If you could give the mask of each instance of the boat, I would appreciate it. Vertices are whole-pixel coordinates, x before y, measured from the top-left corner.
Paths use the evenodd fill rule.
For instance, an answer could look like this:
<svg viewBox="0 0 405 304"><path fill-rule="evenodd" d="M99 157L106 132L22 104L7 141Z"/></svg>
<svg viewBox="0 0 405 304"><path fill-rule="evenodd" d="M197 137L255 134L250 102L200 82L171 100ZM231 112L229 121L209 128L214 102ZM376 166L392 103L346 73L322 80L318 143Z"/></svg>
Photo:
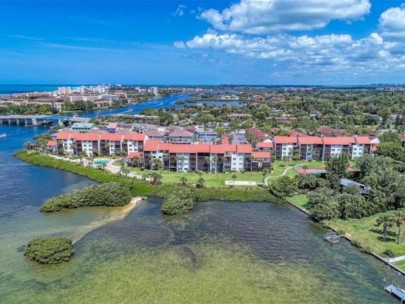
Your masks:
<svg viewBox="0 0 405 304"><path fill-rule="evenodd" d="M399 287L394 285L395 284L388 285L390 286L385 287L385 291L386 291L397 298L401 301L401 303L405 301L405 290Z"/></svg>
<svg viewBox="0 0 405 304"><path fill-rule="evenodd" d="M1 134L0 133L0 138L3 138L7 136L7 134L5 133Z"/></svg>

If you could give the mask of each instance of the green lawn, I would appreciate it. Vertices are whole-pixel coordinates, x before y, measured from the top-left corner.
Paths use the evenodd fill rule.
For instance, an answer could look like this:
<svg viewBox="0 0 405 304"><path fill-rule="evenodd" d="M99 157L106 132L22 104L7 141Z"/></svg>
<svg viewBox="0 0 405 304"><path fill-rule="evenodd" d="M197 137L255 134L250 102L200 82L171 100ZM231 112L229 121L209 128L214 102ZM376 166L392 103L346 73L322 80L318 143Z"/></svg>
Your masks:
<svg viewBox="0 0 405 304"><path fill-rule="evenodd" d="M233 172L228 173L203 173L202 177L204 178L206 187L227 187L224 182L227 180L233 181L232 176L236 174L237 178L236 181L256 181L257 184L263 184L263 172L247 172L243 173ZM277 160L273 165L273 172L266 175L274 178L269 178L269 182L275 181L278 176L282 174L287 167L293 165L303 166L305 165L311 168L324 167L324 162L303 162L285 163ZM197 173L170 172L162 170L159 173L163 176L162 183L180 183L180 179L185 176L188 183L196 183L200 177ZM133 171L140 175L145 174L149 174L157 171L146 170L142 171L138 168L134 168ZM297 174L293 168L287 171L286 175L292 177Z"/></svg>
<svg viewBox="0 0 405 304"><path fill-rule="evenodd" d="M375 253L379 255L383 255L384 251L388 249L392 251L395 256L405 255L405 244L397 244L398 230L395 225L389 229L389 230L386 242L382 240L382 226L376 226L376 220L383 212L375 215L361 219L356 219L342 220L340 219L331 221L325 223L343 232L348 236L352 238L353 242L358 244L367 251ZM387 212L388 214L392 214L392 212ZM401 231L401 240L403 235ZM404 230L403 226L402 230Z"/></svg>
<svg viewBox="0 0 405 304"><path fill-rule="evenodd" d="M376 220L383 212L375 215L361 219L352 219L346 220L338 219L331 221L325 221L326 226L335 228L342 234L346 235L352 239L354 244L361 246L366 252L372 252L384 257L384 251L390 250L397 256L405 255L405 242L402 244L398 244L398 230L395 225L389 229L387 241L382 241L382 227L376 226ZM288 198L288 201L295 205L305 209L303 206L308 202L308 197L304 194L300 194ZM394 264L405 271L405 260ZM405 227L402 227L401 240L405 232ZM389 211L388 214L392 214L392 211Z"/></svg>
<svg viewBox="0 0 405 304"><path fill-rule="evenodd" d="M298 194L300 195L295 195L291 197L290 196L287 200L293 204L305 210L304 206L308 201L308 196L305 194Z"/></svg>
<svg viewBox="0 0 405 304"><path fill-rule="evenodd" d="M397 262L393 263L396 267L400 268L400 269L405 271L405 260L404 260Z"/></svg>

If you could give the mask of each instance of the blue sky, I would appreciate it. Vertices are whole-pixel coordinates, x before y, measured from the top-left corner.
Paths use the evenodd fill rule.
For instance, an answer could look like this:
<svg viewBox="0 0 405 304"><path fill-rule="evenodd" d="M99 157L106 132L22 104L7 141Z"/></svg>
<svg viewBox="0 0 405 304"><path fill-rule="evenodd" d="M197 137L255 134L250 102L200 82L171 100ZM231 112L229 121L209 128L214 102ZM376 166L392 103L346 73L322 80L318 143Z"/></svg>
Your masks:
<svg viewBox="0 0 405 304"><path fill-rule="evenodd" d="M393 0L250 0L228 1L185 0L105 1L6 1L0 2L0 84L55 83L190 84L333 84L405 83L405 2Z"/></svg>

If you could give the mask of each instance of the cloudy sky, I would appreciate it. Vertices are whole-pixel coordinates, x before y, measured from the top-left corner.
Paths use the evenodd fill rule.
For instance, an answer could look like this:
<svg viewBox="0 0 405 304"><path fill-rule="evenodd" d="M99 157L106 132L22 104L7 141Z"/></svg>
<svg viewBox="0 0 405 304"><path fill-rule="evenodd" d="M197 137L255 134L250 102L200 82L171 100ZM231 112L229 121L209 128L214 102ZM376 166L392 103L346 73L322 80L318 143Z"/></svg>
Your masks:
<svg viewBox="0 0 405 304"><path fill-rule="evenodd" d="M153 84L326 84L337 85L383 83L405 83L405 2L393 0L242 0L237 1L181 0L86 1L70 0L37 1L1 0L0 5L0 84L55 83L87 84L94 83Z"/></svg>

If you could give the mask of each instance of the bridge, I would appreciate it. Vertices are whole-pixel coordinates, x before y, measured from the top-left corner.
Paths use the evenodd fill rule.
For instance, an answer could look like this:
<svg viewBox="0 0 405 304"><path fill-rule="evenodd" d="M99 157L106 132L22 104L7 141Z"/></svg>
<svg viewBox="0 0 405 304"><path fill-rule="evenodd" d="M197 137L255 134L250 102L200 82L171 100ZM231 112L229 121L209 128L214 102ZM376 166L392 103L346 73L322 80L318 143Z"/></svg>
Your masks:
<svg viewBox="0 0 405 304"><path fill-rule="evenodd" d="M30 115L9 115L5 116L0 116L0 125L28 126L49 125L53 125L64 126L63 122L67 120L70 125L76 122L88 122L91 118L79 117L73 117L57 115L52 116Z"/></svg>
<svg viewBox="0 0 405 304"><path fill-rule="evenodd" d="M0 116L0 125L5 125L26 126L51 125L62 125L62 119L60 118L50 116L50 117L45 116L33 115L8 115L6 116Z"/></svg>

